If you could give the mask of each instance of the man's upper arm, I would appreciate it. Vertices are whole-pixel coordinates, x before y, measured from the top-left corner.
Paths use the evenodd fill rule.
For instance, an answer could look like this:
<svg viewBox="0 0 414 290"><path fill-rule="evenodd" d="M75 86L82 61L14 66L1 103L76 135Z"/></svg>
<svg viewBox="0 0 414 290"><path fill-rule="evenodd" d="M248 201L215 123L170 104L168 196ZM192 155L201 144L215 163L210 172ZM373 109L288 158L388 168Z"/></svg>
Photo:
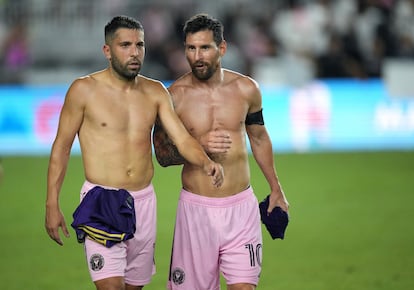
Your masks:
<svg viewBox="0 0 414 290"><path fill-rule="evenodd" d="M158 120L157 121L154 127L153 136L153 141L154 149L157 161L161 166L166 167L172 165L179 165L184 163L184 158L179 154L178 150L169 137Z"/></svg>
<svg viewBox="0 0 414 290"><path fill-rule="evenodd" d="M56 142L58 142L63 146L71 146L76 135L80 128L81 124L83 120L84 106L84 99L82 95L83 86L78 79L72 84L67 93L65 97L64 103L60 114L58 130L56 138Z"/></svg>
<svg viewBox="0 0 414 290"><path fill-rule="evenodd" d="M244 85L243 90L244 91L248 94L247 98L248 98L249 105L248 114L256 113L262 109L262 97L261 92L259 86L257 82L251 78L247 77L244 81Z"/></svg>
<svg viewBox="0 0 414 290"><path fill-rule="evenodd" d="M264 126L265 122L263 115L262 100L262 96L257 82L252 79L248 78L247 88L245 88L249 93L249 109L246 118L246 130L248 134L252 146L260 144L260 140L264 137L267 137L267 132Z"/></svg>
<svg viewBox="0 0 414 290"><path fill-rule="evenodd" d="M162 94L158 112L158 117L154 127L153 136L154 149L157 159L161 166L179 165L184 163L184 158L180 154L174 143L174 137L178 139L181 133L185 132L185 128L181 121L178 117L174 110L171 97L168 91L166 89Z"/></svg>

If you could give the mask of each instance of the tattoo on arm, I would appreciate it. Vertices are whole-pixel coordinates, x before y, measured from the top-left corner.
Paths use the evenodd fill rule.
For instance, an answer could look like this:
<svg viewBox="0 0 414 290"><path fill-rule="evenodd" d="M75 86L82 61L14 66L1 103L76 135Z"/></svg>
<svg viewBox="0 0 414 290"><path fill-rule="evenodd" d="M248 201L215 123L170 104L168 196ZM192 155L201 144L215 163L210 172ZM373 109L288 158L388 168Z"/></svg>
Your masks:
<svg viewBox="0 0 414 290"><path fill-rule="evenodd" d="M182 165L186 160L182 157L177 148L167 134L157 119L154 127L153 138L154 149L157 160L159 164L163 167L174 165Z"/></svg>

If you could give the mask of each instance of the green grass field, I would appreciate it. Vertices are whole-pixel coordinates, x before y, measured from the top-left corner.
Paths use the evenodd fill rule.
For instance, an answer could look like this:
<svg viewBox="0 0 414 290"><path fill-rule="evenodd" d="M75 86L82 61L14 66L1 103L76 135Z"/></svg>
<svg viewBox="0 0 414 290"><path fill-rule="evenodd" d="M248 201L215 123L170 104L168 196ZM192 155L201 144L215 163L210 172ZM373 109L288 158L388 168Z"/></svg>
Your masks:
<svg viewBox="0 0 414 290"><path fill-rule="evenodd" d="M258 290L405 290L414 289L414 169L414 151L406 152L379 152L300 154L281 154L276 156L276 164L281 182L291 205L291 220L284 240L271 240L264 228L263 270ZM2 223L0 257L1 290L56 290L80 290L95 289L87 272L82 246L77 243L73 229L71 239L65 239L65 245L60 247L49 239L44 229L44 206L48 157L3 157L4 176L0 188L0 219ZM170 252L176 203L180 187L179 168L156 168L155 185L158 201L158 236L156 250L157 273L150 285L144 288L150 290L165 289ZM83 174L80 157L72 156L61 195L61 203L68 225L72 222L71 215L79 200L78 192L83 179ZM256 165L252 160L252 184L260 201L267 195L268 188Z"/></svg>

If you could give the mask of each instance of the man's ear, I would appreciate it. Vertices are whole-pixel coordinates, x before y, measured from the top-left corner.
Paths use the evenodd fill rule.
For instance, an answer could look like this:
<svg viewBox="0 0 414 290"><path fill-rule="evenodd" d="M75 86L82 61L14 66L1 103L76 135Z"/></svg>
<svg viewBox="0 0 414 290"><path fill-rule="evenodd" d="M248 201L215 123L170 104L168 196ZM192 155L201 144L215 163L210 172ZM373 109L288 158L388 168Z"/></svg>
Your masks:
<svg viewBox="0 0 414 290"><path fill-rule="evenodd" d="M223 40L220 44L219 46L220 56L224 56L226 52L227 48L227 44L225 40Z"/></svg>
<svg viewBox="0 0 414 290"><path fill-rule="evenodd" d="M110 49L109 45L105 44L102 49L103 52L105 56L108 60L111 60L111 56Z"/></svg>

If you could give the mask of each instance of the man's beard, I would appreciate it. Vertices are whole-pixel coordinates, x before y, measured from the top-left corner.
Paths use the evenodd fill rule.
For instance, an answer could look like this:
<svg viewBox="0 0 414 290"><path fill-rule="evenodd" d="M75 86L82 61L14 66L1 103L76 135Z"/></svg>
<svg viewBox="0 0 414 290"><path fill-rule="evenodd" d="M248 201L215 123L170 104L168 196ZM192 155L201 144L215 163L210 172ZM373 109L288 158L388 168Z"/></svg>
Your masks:
<svg viewBox="0 0 414 290"><path fill-rule="evenodd" d="M133 62L135 62L139 63L139 68L135 70L129 70L128 67L128 63L124 65L121 64L119 60L115 57L112 57L111 62L112 67L115 72L120 76L125 79L129 81L134 80L137 75L139 74L141 66L142 65L140 61L137 60Z"/></svg>
<svg viewBox="0 0 414 290"><path fill-rule="evenodd" d="M197 68L197 64L200 64L198 63L194 63L192 66L192 72L195 77L200 80L207 80L211 78L215 72L217 68L211 65L206 64L208 63L204 63L202 64L206 67L201 71Z"/></svg>

